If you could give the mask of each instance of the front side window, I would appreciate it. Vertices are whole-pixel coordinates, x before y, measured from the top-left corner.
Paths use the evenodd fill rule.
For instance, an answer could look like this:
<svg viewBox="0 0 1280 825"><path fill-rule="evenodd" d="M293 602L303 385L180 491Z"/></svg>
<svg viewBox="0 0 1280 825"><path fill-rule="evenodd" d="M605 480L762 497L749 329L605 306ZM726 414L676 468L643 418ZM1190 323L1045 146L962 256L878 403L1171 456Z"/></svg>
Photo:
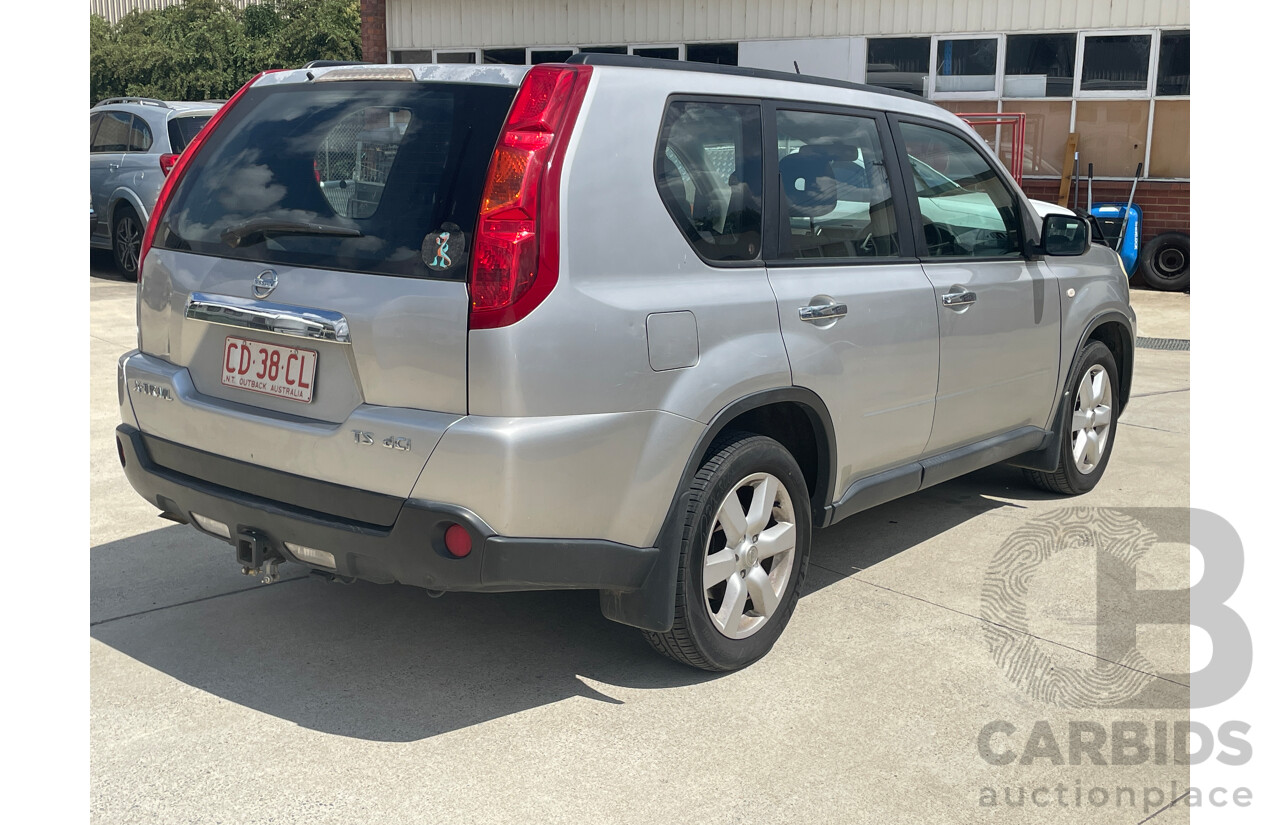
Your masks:
<svg viewBox="0 0 1280 825"><path fill-rule="evenodd" d="M878 257L898 255L899 247L892 198L875 120L867 117L813 112L779 111L777 115L778 163L782 210L785 224L778 255L784 259Z"/></svg>
<svg viewBox="0 0 1280 825"><path fill-rule="evenodd" d="M977 257L1016 257L1022 254L1022 237L1017 202L987 159L965 140L949 132L913 123L902 123L901 128L920 211L928 257L935 258Z"/></svg>
<svg viewBox="0 0 1280 825"><path fill-rule="evenodd" d="M761 247L761 215L760 200L762 173L760 111L757 105L677 101L668 105L658 146L655 172L658 191L672 219L698 254L708 261L725 262L758 259Z"/></svg>
<svg viewBox="0 0 1280 825"><path fill-rule="evenodd" d="M101 151L96 148L96 133L98 128L105 116L102 112L91 114L90 128L91 146L90 152Z"/></svg>

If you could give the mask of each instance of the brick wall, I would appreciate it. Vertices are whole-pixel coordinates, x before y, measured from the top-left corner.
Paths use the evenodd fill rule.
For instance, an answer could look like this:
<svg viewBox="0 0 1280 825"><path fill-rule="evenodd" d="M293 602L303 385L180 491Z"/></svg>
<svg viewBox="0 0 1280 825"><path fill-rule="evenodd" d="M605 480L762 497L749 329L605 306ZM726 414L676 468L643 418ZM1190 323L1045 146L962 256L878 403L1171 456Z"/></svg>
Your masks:
<svg viewBox="0 0 1280 825"><path fill-rule="evenodd" d="M1175 231L1190 234L1190 182L1140 181L1133 201L1143 212L1143 242L1161 233ZM1132 181L1094 181L1093 198L1095 202L1103 201L1125 203L1129 197ZM1057 180L1024 180L1023 188L1028 196L1040 200L1056 203L1059 184ZM1087 180L1081 179L1079 186L1081 209L1086 206L1088 195ZM1073 190L1066 206L1073 207L1076 199Z"/></svg>
<svg viewBox="0 0 1280 825"><path fill-rule="evenodd" d="M387 63L386 0L360 0L362 60L374 63Z"/></svg>

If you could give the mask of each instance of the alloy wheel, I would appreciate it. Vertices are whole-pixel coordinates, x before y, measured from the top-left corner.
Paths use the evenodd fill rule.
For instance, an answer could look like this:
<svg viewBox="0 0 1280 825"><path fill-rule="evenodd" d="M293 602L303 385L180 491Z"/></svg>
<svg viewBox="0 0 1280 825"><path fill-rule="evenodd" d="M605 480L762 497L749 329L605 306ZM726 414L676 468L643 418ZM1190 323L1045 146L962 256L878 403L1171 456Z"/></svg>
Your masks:
<svg viewBox="0 0 1280 825"><path fill-rule="evenodd" d="M794 506L784 484L770 473L756 473L741 480L726 497L717 511L708 541L703 571L704 605L720 634L733 639L744 639L759 631L780 608L780 603L795 565L797 536Z"/></svg>

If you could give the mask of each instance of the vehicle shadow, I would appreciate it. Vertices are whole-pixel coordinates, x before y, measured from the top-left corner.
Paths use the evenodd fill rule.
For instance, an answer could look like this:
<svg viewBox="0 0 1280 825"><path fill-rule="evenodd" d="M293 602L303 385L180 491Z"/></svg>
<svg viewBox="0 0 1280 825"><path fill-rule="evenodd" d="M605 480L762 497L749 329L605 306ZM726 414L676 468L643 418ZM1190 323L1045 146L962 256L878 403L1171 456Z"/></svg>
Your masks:
<svg viewBox="0 0 1280 825"><path fill-rule="evenodd" d="M720 678L670 662L653 653L637 631L602 618L595 591L492 594L451 593L437 600L418 588L364 584L336 585L308 576L263 587L238 576L228 546L177 525L92 548L91 598L99 605L91 637L177 680L227 700L323 732L375 741L414 741L576 697L620 704L590 683L634 689L658 689L696 684ZM982 497L979 491L993 481L968 477L855 516L817 535L811 560L829 573L809 577L805 590L813 592L914 547L990 509L1008 505ZM162 570L141 580L143 570Z"/></svg>

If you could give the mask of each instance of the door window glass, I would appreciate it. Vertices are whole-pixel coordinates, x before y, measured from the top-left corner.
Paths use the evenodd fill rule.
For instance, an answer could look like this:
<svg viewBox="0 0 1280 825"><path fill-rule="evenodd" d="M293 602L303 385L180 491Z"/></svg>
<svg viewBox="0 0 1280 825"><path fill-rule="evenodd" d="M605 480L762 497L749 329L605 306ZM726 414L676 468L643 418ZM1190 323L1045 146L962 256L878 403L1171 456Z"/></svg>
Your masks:
<svg viewBox="0 0 1280 825"><path fill-rule="evenodd" d="M761 225L760 199L762 168L759 107L752 105L675 101L668 106L659 143L656 176L659 193L672 218L701 257L713 261L743 261L758 258L760 251Z"/></svg>
<svg viewBox="0 0 1280 825"><path fill-rule="evenodd" d="M126 112L111 111L103 113L104 117L94 135L91 147L91 152L100 152L121 153L128 150L130 135L132 128L132 116Z"/></svg>
<svg viewBox="0 0 1280 825"><path fill-rule="evenodd" d="M902 123L901 128L922 220L927 253L931 257L1013 257L1022 254L1022 241L1017 203L988 160L966 141L952 133L912 123Z"/></svg>
<svg viewBox="0 0 1280 825"><path fill-rule="evenodd" d="M95 113L91 115L90 129L91 145L91 152L100 151L96 148L95 139L97 130L104 117L104 113Z"/></svg>
<svg viewBox="0 0 1280 825"><path fill-rule="evenodd" d="M778 111L777 120L780 203L784 223L779 252L779 258L842 258L891 256L900 253L891 193L875 119L866 117L812 112Z"/></svg>
<svg viewBox="0 0 1280 825"><path fill-rule="evenodd" d="M134 115L130 126L127 151L132 152L147 152L151 146L153 140L151 130L147 123L142 118Z"/></svg>

